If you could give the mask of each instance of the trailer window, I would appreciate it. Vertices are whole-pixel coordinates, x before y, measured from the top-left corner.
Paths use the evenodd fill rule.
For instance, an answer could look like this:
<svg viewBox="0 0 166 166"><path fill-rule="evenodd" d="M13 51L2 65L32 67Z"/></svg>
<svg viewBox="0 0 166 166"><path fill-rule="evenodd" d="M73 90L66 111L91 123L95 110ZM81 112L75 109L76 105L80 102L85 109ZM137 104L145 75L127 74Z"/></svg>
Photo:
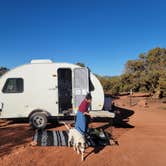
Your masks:
<svg viewBox="0 0 166 166"><path fill-rule="evenodd" d="M21 78L10 78L8 79L7 79L2 91L4 92L2 93L22 93L23 91L23 79Z"/></svg>

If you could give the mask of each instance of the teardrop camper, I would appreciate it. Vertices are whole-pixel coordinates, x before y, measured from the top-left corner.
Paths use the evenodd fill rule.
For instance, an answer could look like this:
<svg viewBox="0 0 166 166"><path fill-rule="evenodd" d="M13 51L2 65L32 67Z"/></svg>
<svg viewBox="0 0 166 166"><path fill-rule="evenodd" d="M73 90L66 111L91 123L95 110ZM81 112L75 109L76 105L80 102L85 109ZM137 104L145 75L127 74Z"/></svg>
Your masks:
<svg viewBox="0 0 166 166"><path fill-rule="evenodd" d="M104 101L104 94L103 89L99 81L95 75L88 70L88 68L78 66L73 64L65 63L56 63L49 60L32 60L31 63L18 67L9 71L0 78L0 118L3 119L28 118L31 124L36 128L43 128L47 125L47 120L51 118L57 118L65 116L73 116L76 114L78 107L80 103L88 92L90 92L93 98L91 106L91 110L102 110Z"/></svg>

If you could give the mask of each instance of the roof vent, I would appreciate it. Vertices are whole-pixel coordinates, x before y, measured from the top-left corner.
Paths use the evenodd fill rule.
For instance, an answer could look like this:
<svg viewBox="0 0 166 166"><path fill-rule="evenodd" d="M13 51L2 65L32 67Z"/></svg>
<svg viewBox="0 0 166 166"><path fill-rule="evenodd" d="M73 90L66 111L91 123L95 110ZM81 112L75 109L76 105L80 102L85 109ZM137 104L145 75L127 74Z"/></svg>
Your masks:
<svg viewBox="0 0 166 166"><path fill-rule="evenodd" d="M53 61L49 59L40 59L36 60L31 60L31 62L29 63L34 64L42 64L45 63L43 64L48 63L53 63Z"/></svg>

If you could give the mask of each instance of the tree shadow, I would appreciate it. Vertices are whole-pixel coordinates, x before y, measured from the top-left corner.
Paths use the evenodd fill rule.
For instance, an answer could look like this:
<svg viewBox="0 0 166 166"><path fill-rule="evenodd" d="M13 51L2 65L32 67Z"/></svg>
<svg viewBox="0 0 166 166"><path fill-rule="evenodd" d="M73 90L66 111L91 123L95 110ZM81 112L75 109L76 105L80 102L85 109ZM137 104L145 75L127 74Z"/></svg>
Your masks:
<svg viewBox="0 0 166 166"><path fill-rule="evenodd" d="M96 128L94 128L98 130L102 129L106 133L108 138L110 139L112 143L111 145L119 145L119 143L117 139L115 137L112 132L112 127L117 128L132 128L136 127L130 124L129 123L129 117L131 117L134 113L134 111L132 110L127 109L115 106L113 110L111 111L115 113L115 117L114 119L110 118L95 118L94 117L93 122L107 122L107 123L103 125ZM106 147L104 146L96 146L98 147L94 147L94 149L89 153L84 157L86 158L93 153L98 153L104 149ZM106 132L107 128L108 129L111 128L111 132Z"/></svg>
<svg viewBox="0 0 166 166"><path fill-rule="evenodd" d="M0 145L0 157L5 156L3 155L11 154L9 153L19 147L24 146L31 141L33 136L34 132L28 125L22 124L14 124L12 127L11 123L9 126L4 126L0 127Z"/></svg>
<svg viewBox="0 0 166 166"><path fill-rule="evenodd" d="M96 147L84 157L85 161L91 154L95 153L96 154L103 150L104 148L104 146L99 146L101 147Z"/></svg>
<svg viewBox="0 0 166 166"><path fill-rule="evenodd" d="M115 113L115 118L104 118L106 117L102 118L101 117L99 118L95 118L94 117L93 122L108 122L113 126L119 128L134 128L134 126L130 124L129 123L129 117L131 117L134 113L134 111L129 109L118 107L113 105L112 108L113 109L109 111Z"/></svg>
<svg viewBox="0 0 166 166"><path fill-rule="evenodd" d="M93 147L92 151L88 153L85 157L85 159L93 153L97 154L98 153L102 151L106 146L119 145L118 141L114 139L112 133L109 133L104 130L107 129L108 128L112 125L108 123L109 124L106 124L102 126L95 128L95 129L100 131L102 128L102 131L104 131L104 133L107 139L105 142L107 144L100 146L101 145L95 146ZM94 141L97 142L98 142L98 140Z"/></svg>
<svg viewBox="0 0 166 166"><path fill-rule="evenodd" d="M115 118L113 119L113 123L114 127L121 128L132 128L136 127L130 124L129 123L129 116L130 118L133 114L134 116L134 111L129 109L119 107L115 106L114 105L113 111L115 114Z"/></svg>

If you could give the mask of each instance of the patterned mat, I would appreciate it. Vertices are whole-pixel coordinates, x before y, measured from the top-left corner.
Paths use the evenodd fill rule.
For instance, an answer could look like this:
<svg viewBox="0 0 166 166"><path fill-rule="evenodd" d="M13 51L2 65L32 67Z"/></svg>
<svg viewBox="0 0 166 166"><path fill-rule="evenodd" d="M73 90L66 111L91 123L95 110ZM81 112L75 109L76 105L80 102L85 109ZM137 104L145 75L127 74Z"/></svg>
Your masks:
<svg viewBox="0 0 166 166"><path fill-rule="evenodd" d="M56 131L42 130L38 130L35 134L32 140L37 142L37 146L67 146L68 144L68 131ZM92 129L91 128L90 133L86 138L86 142L88 146L93 146L91 147L99 146L103 146L110 145L109 139L107 133L106 134L103 130L99 132L100 131Z"/></svg>
<svg viewBox="0 0 166 166"><path fill-rule="evenodd" d="M40 146L67 146L68 138L68 132L66 131L54 131L44 130L40 130L36 132L33 139L35 141L37 141L37 145Z"/></svg>

